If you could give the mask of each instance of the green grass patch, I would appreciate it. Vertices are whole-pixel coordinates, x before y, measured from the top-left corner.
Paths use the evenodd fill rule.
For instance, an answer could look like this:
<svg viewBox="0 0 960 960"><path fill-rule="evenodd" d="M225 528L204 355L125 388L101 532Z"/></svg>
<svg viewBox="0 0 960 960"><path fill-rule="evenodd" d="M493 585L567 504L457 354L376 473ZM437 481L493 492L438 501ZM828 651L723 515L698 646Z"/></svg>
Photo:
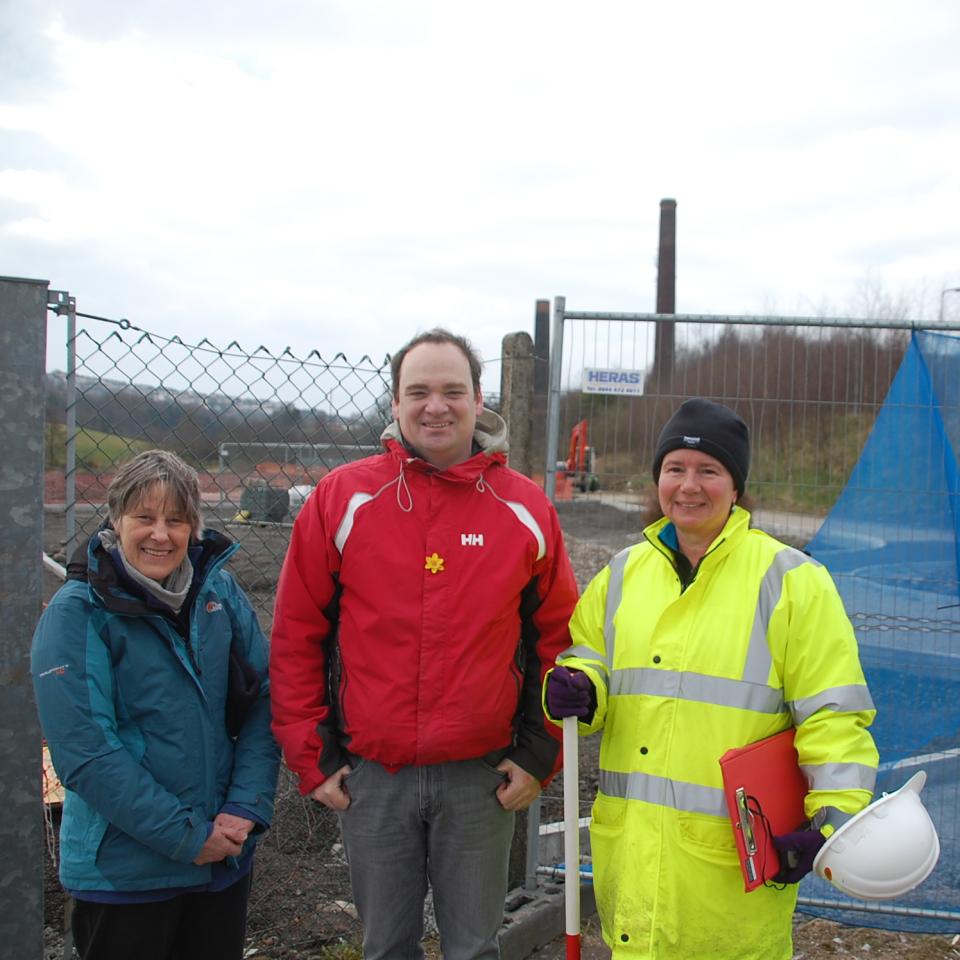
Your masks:
<svg viewBox="0 0 960 960"><path fill-rule="evenodd" d="M76 435L76 464L78 469L99 472L111 470L140 452L152 448L156 445L146 440L137 440L80 428ZM47 422L45 426L45 469L64 469L66 465L66 425Z"/></svg>

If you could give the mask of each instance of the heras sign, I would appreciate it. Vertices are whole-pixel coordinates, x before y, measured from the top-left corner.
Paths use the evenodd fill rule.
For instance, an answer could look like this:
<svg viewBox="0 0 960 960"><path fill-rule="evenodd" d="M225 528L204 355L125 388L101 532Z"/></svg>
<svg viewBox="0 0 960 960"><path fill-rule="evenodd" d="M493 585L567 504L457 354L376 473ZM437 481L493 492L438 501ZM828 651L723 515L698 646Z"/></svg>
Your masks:
<svg viewBox="0 0 960 960"><path fill-rule="evenodd" d="M643 395L643 375L641 370L631 370L596 368L584 368L582 376L582 392L598 394Z"/></svg>

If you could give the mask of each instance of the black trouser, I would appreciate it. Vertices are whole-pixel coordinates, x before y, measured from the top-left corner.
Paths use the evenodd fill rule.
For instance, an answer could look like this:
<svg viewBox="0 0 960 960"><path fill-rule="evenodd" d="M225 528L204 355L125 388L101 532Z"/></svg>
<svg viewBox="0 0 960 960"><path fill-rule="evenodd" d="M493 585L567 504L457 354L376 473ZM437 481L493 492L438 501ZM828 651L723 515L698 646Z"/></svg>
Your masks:
<svg viewBox="0 0 960 960"><path fill-rule="evenodd" d="M218 893L185 893L164 901L138 904L106 904L75 900L71 924L75 945L81 960L223 960L242 960L245 940L246 911L252 872L244 878Z"/></svg>

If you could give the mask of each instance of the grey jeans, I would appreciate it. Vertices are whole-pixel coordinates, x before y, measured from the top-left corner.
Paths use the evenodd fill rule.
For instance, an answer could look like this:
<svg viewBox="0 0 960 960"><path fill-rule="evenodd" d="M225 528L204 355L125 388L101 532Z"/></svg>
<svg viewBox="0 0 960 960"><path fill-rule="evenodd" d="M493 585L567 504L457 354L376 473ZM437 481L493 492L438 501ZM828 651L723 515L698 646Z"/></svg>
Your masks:
<svg viewBox="0 0 960 960"><path fill-rule="evenodd" d="M483 759L420 767L405 767L393 774L374 761L357 760L345 783L351 798L350 808L340 814L341 831L350 871L354 900L364 927L364 960L418 960L422 959L423 910L428 881L431 886L444 960L496 960L500 955L497 941L507 889L509 852L515 816L502 808L494 793L505 776Z"/></svg>

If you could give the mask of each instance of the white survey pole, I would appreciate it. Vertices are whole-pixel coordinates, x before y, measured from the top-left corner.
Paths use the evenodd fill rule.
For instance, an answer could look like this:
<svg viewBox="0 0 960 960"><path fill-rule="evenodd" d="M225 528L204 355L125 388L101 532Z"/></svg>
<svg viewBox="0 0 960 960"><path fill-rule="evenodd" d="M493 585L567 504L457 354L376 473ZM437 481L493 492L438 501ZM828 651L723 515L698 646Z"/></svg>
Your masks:
<svg viewBox="0 0 960 960"><path fill-rule="evenodd" d="M566 960L580 960L580 899L579 802L578 725L578 717L570 716L563 719L563 788L564 810L565 910Z"/></svg>

